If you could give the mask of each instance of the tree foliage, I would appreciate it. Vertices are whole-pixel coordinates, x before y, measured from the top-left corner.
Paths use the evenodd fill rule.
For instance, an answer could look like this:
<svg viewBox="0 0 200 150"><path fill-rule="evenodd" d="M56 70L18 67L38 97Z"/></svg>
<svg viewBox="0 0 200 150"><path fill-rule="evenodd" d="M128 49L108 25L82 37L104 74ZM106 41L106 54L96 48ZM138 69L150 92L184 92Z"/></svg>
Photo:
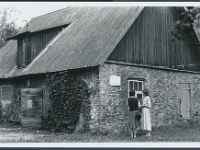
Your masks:
<svg viewBox="0 0 200 150"><path fill-rule="evenodd" d="M8 8L7 8L2 11L0 11L0 48L2 47L7 43L6 39L14 35L18 32L19 28L19 27L16 26L15 22L17 17L17 16L12 15L16 12L16 10ZM16 18L12 18L15 17L16 17Z"/></svg>
<svg viewBox="0 0 200 150"><path fill-rule="evenodd" d="M200 26L200 7L185 7L185 10L181 12L180 16L179 14L179 18L175 23L176 29L177 30L172 32L173 36L177 39L180 40L186 35L191 33L191 29L195 28L197 31Z"/></svg>

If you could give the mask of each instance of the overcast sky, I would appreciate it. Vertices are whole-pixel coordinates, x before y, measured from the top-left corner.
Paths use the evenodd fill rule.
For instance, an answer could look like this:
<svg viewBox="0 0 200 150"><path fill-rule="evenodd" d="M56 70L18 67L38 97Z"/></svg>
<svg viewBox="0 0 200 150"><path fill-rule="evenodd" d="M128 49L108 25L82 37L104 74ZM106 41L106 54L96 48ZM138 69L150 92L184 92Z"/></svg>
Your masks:
<svg viewBox="0 0 200 150"><path fill-rule="evenodd" d="M25 20L30 21L31 18L45 14L61 9L69 6L69 3L63 2L0 2L0 10L2 10L8 7L11 8L13 8L17 10L16 14L17 19L16 24L24 26L23 25L26 23L21 21Z"/></svg>
<svg viewBox="0 0 200 150"><path fill-rule="evenodd" d="M11 8L13 8L17 10L16 14L14 14L12 15L16 18L17 16L17 20L14 22L20 26L24 26L26 23L22 21L25 20L30 21L31 18L49 13L66 7L71 6L132 6L130 5L135 6L140 5L154 6L154 5L158 6L162 5L167 6L175 6L173 5L179 6L180 4L182 5L189 6L187 5L200 6L198 2L194 3L189 2L185 3L170 3L152 3L130 3L132 4L126 3L112 3L114 2L106 3L96 3L78 2L80 3L74 2L0 2L0 11L8 7Z"/></svg>

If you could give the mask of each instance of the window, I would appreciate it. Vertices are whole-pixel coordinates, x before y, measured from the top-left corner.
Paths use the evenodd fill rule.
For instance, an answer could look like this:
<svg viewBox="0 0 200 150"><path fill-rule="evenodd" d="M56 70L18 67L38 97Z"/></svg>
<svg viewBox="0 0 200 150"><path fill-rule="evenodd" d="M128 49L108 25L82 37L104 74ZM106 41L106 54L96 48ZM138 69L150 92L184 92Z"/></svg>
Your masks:
<svg viewBox="0 0 200 150"><path fill-rule="evenodd" d="M139 80L128 80L128 98L129 96L129 92L130 90L134 90L136 93L136 97L141 101L142 101L143 95L142 96L143 85L143 81Z"/></svg>
<svg viewBox="0 0 200 150"><path fill-rule="evenodd" d="M12 86L10 85L3 85L5 86L1 86L1 100L11 100L12 96Z"/></svg>

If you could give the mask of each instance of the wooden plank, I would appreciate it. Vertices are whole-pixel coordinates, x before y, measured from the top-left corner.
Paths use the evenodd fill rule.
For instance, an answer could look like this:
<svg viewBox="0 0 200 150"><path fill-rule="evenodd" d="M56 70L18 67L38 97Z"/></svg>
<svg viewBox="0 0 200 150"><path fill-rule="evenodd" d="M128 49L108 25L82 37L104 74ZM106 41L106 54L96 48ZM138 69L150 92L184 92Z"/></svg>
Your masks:
<svg viewBox="0 0 200 150"><path fill-rule="evenodd" d="M25 89L21 89L21 95L24 96L40 96L40 98L43 94L43 90L40 88L23 88Z"/></svg>
<svg viewBox="0 0 200 150"><path fill-rule="evenodd" d="M33 33L31 37L31 48L30 46L31 52L31 61L33 61L33 59L37 57L37 56L49 43L62 29L62 27L58 27L58 28L46 30L44 31Z"/></svg>
<svg viewBox="0 0 200 150"><path fill-rule="evenodd" d="M190 53L190 50L187 43L183 41L176 40L173 44L171 40L172 36L169 32L175 30L174 23L177 20L174 9L165 7L160 8L154 7L146 7L130 28L123 39L120 42L116 48L112 53L108 59L108 60L121 61L130 63L134 63L147 65L158 66L167 66L172 68L173 65L177 65L188 64L191 60L194 63L198 63L199 60L196 58L198 54L194 53Z"/></svg>
<svg viewBox="0 0 200 150"><path fill-rule="evenodd" d="M42 120L42 118L41 117L31 118L26 117L22 117L21 120L21 124L23 128L32 127L38 127L39 128L41 124Z"/></svg>
<svg viewBox="0 0 200 150"><path fill-rule="evenodd" d="M190 89L189 84L185 83L187 84L180 84L181 96L181 114L183 118L189 118L191 117L190 110L191 109L190 106L191 108L190 103Z"/></svg>
<svg viewBox="0 0 200 150"><path fill-rule="evenodd" d="M22 62L20 61L22 61L21 57L22 47L22 41L20 38L18 41L17 54L17 65L19 68L22 64Z"/></svg>
<svg viewBox="0 0 200 150"><path fill-rule="evenodd" d="M25 89L21 89L21 121L22 127L39 127L41 123L41 118L43 111L42 112L43 107L43 103L42 98L43 94L43 90L39 88L23 88Z"/></svg>

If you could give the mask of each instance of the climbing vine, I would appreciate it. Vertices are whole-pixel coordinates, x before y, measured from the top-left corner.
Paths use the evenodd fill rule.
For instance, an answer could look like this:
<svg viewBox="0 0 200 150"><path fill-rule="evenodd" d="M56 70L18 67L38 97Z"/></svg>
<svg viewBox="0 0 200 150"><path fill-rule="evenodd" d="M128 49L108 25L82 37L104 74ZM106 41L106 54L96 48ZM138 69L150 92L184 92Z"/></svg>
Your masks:
<svg viewBox="0 0 200 150"><path fill-rule="evenodd" d="M66 71L64 72L55 73L47 75L46 81L48 89L50 92L49 98L51 106L45 115L44 113L42 127L45 129L54 131L59 132L74 132L79 121L79 120L81 113L84 119L84 120L88 121L90 118L90 109L89 94L89 90L86 82L85 82L77 76L68 74ZM88 128L88 125L86 125L85 128Z"/></svg>

